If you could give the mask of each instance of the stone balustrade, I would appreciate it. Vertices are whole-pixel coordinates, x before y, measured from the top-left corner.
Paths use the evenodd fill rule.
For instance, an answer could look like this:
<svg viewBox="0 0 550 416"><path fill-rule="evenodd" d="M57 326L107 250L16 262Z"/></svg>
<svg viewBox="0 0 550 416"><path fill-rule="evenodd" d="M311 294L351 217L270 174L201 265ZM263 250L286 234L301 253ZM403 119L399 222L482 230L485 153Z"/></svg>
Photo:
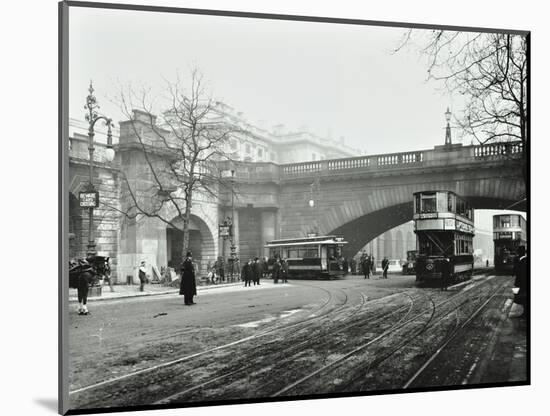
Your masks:
<svg viewBox="0 0 550 416"><path fill-rule="evenodd" d="M439 146L432 150L415 151L347 158L277 165L270 163L240 163L236 169L235 179L239 181L271 181L276 182L303 177L310 177L320 175L330 175L338 173L369 172L375 172L382 169L409 169L413 167L425 167L448 166L454 163L461 164L470 161L474 163L480 160L507 159L521 154L523 147L522 142L511 142L507 143L501 143L467 146L455 145L451 147Z"/></svg>

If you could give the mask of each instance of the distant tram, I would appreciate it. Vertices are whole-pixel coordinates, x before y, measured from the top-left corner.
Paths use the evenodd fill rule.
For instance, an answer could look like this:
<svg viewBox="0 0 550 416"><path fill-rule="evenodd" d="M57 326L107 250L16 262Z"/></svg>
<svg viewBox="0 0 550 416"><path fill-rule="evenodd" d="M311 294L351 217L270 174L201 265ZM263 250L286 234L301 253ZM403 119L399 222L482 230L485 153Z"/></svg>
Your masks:
<svg viewBox="0 0 550 416"><path fill-rule="evenodd" d="M269 249L268 270L271 272L275 258L285 258L288 264L289 278L306 279L330 279L340 277L344 275L344 266L342 254L342 247L347 243L343 238L331 235L329 236L316 236L304 238L286 239L274 240L267 243L265 247Z"/></svg>
<svg viewBox="0 0 550 416"><path fill-rule="evenodd" d="M467 201L450 191L427 191L414 193L414 228L417 238L416 278L417 282L439 281L442 276L443 262L449 259L450 265L450 280L460 280L472 277L474 264L473 251L473 238L475 233L474 224L474 210Z"/></svg>
<svg viewBox="0 0 550 416"><path fill-rule="evenodd" d="M493 215L493 222L494 259L495 270L503 272L512 272L516 251L519 246L526 246L526 222L522 215L516 214L505 214L503 215Z"/></svg>

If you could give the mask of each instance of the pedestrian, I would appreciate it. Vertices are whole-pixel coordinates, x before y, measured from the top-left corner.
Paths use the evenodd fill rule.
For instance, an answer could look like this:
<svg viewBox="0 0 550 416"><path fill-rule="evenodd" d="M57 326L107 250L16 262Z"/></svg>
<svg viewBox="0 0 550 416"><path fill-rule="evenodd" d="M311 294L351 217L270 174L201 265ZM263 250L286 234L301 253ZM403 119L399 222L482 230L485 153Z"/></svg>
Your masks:
<svg viewBox="0 0 550 416"><path fill-rule="evenodd" d="M280 276L282 280L282 283L286 283L288 282L287 277L288 279L288 270L289 272L288 263L287 261L284 257L281 262L280 272Z"/></svg>
<svg viewBox="0 0 550 416"><path fill-rule="evenodd" d="M381 264L383 271L383 278L387 279L389 277L387 276L389 265L389 260L386 258L388 257L384 257Z"/></svg>
<svg viewBox="0 0 550 416"><path fill-rule="evenodd" d="M262 273L261 265L260 265L258 257L255 257L252 266L252 278L253 276L254 285L260 285L260 280Z"/></svg>
<svg viewBox="0 0 550 416"><path fill-rule="evenodd" d="M218 282L219 281L225 282L224 263L223 259L220 255L215 263L215 269L217 273L218 278Z"/></svg>
<svg viewBox="0 0 550 416"><path fill-rule="evenodd" d="M529 308L527 296L529 291L528 289L527 260L526 250L524 246L519 246L517 250L517 256L514 262L514 273L516 277L514 284L518 289L518 293L514 295L514 302L523 306L523 313L517 317L525 318L529 318Z"/></svg>
<svg viewBox="0 0 550 416"><path fill-rule="evenodd" d="M268 257L264 257L264 262L263 277L269 277L269 270Z"/></svg>
<svg viewBox="0 0 550 416"><path fill-rule="evenodd" d="M138 275L140 282L140 287L139 289L142 293L144 291L144 287L146 282L147 282L146 265L146 261L142 260L139 267Z"/></svg>
<svg viewBox="0 0 550 416"><path fill-rule="evenodd" d="M342 266L344 274L345 275L347 275L349 271L349 265L348 261L346 257L343 257Z"/></svg>
<svg viewBox="0 0 550 416"><path fill-rule="evenodd" d="M278 258L275 258L275 261L273 265L272 271L272 275L274 283L275 284L277 284L279 279L281 275L281 263Z"/></svg>
<svg viewBox="0 0 550 416"><path fill-rule="evenodd" d="M192 297L196 295L195 269L192 260L192 253L188 251L181 267L181 274L180 289L179 294L184 296L184 301L185 305L191 305L195 304Z"/></svg>
<svg viewBox="0 0 550 416"><path fill-rule="evenodd" d="M375 275L376 273L376 266L375 257L371 255L370 257L369 255L369 261L372 275Z"/></svg>
<svg viewBox="0 0 550 416"><path fill-rule="evenodd" d="M361 265L362 271L364 275L364 279L370 279L370 272L371 268L368 257L364 257Z"/></svg>
<svg viewBox="0 0 550 416"><path fill-rule="evenodd" d="M442 290L446 291L448 290L448 286L450 281L451 273L450 259L446 257L441 263L442 288Z"/></svg>
<svg viewBox="0 0 550 416"><path fill-rule="evenodd" d="M252 259L250 259L247 263L246 261L243 267L242 268L241 275L242 281L243 279L245 283L245 287L250 286L251 286L252 276Z"/></svg>

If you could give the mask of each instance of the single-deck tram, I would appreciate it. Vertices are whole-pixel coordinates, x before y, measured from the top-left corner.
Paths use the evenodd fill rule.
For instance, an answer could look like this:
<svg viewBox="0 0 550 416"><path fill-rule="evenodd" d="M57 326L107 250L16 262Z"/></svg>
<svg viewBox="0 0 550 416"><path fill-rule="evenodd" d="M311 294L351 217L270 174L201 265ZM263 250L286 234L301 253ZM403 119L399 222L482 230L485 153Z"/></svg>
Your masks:
<svg viewBox="0 0 550 416"><path fill-rule="evenodd" d="M303 238L273 240L269 242L264 246L269 249L268 271L271 271L274 262L278 259L286 259L288 266L288 270L289 278L304 279L326 279L339 278L345 274L342 253L342 248L347 242L341 237L330 235L328 236L315 236Z"/></svg>

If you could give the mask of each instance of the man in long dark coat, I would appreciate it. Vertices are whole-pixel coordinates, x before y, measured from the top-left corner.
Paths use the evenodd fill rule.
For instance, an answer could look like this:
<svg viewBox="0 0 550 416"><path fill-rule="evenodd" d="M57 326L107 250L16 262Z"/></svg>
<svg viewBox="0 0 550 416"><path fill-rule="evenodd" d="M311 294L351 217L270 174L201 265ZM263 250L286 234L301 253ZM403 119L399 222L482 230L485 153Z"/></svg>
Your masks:
<svg viewBox="0 0 550 416"><path fill-rule="evenodd" d="M385 256L382 261L383 277L383 278L387 279L389 277L387 276L389 265L389 261Z"/></svg>
<svg viewBox="0 0 550 416"><path fill-rule="evenodd" d="M282 280L282 283L286 283L288 282L287 277L288 279L289 268L287 260L284 257L281 261L280 270L280 276Z"/></svg>
<svg viewBox="0 0 550 416"><path fill-rule="evenodd" d="M279 279L281 276L281 264L278 258L276 258L272 268L272 275L274 283L277 284Z"/></svg>
<svg viewBox="0 0 550 416"><path fill-rule="evenodd" d="M262 270L258 257L254 257L254 262L252 265L252 270L254 285L260 285L260 279L262 275Z"/></svg>
<svg viewBox="0 0 550 416"><path fill-rule="evenodd" d="M245 283L245 287L247 286L251 286L252 274L252 259L249 260L249 261L245 263L242 269L241 276Z"/></svg>
<svg viewBox="0 0 550 416"><path fill-rule="evenodd" d="M370 279L371 267L369 260L369 257L364 257L361 265L363 274L365 279Z"/></svg>
<svg viewBox="0 0 550 416"><path fill-rule="evenodd" d="M184 296L184 301L185 305L190 305L195 304L193 298L196 294L195 270L192 261L192 253L187 251L186 257L182 265L181 270L181 276L180 289L179 294Z"/></svg>

